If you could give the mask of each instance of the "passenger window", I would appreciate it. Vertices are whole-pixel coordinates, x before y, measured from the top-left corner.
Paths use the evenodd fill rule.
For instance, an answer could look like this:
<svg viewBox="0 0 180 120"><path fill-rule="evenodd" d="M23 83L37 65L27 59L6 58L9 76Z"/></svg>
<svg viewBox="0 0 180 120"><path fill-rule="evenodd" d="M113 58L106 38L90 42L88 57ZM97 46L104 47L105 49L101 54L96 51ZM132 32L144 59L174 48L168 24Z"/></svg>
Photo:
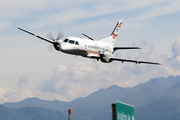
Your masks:
<svg viewBox="0 0 180 120"><path fill-rule="evenodd" d="M65 39L64 42L68 42L68 39Z"/></svg>
<svg viewBox="0 0 180 120"><path fill-rule="evenodd" d="M74 44L76 42L72 40L69 40L70 45L71 44Z"/></svg>
<svg viewBox="0 0 180 120"><path fill-rule="evenodd" d="M77 45L79 45L79 42L77 41L74 43Z"/></svg>

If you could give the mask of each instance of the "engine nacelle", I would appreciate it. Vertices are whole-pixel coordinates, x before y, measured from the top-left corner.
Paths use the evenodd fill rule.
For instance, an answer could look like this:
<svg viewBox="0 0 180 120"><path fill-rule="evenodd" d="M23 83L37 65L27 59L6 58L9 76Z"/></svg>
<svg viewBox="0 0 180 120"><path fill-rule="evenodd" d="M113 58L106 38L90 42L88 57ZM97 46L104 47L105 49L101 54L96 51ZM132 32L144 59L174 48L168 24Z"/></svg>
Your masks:
<svg viewBox="0 0 180 120"><path fill-rule="evenodd" d="M100 52L100 59L102 62L109 63L113 61L111 60L110 59L110 58L114 58L114 55L112 53L106 52Z"/></svg>
<svg viewBox="0 0 180 120"><path fill-rule="evenodd" d="M59 51L62 49L60 49L60 45L63 41L63 40L59 40L53 43L55 49Z"/></svg>

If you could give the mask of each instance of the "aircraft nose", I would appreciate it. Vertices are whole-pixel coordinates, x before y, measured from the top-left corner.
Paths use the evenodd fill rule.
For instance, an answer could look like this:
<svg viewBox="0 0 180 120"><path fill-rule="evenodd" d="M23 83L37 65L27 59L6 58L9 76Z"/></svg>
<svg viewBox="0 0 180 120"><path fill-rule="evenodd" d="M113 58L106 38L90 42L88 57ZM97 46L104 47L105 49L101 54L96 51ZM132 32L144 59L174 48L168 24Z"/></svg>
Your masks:
<svg viewBox="0 0 180 120"><path fill-rule="evenodd" d="M65 52L67 49L68 51L67 46L65 43L61 43L59 47L60 49L60 51Z"/></svg>

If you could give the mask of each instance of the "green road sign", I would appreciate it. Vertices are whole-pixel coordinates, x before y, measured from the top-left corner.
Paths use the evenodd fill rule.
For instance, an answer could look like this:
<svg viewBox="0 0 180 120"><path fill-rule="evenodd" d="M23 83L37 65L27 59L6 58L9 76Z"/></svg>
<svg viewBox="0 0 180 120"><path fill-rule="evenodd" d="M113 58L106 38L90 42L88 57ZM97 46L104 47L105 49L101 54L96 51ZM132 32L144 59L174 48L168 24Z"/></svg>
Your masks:
<svg viewBox="0 0 180 120"><path fill-rule="evenodd" d="M134 106L130 105L120 102L116 102L116 120L135 120Z"/></svg>

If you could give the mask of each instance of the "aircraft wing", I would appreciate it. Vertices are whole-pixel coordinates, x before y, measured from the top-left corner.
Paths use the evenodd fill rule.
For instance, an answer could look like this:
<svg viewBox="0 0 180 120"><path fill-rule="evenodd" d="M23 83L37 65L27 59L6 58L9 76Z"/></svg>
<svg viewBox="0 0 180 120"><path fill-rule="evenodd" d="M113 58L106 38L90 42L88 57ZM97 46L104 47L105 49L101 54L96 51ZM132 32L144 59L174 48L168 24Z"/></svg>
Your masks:
<svg viewBox="0 0 180 120"><path fill-rule="evenodd" d="M18 27L18 29L19 29L32 35L41 39L42 40L44 40L48 42L53 44L54 42L50 40L47 38L41 36L28 31Z"/></svg>
<svg viewBox="0 0 180 120"><path fill-rule="evenodd" d="M113 60L117 61L128 62L133 62L137 64L146 63L144 64L149 64L162 65L161 63L157 63L151 62L141 61L131 60L123 59L115 58L111 58L109 59L115 61Z"/></svg>
<svg viewBox="0 0 180 120"><path fill-rule="evenodd" d="M113 48L115 52L117 50L119 49L123 50L124 49L142 49L138 47L115 47Z"/></svg>

